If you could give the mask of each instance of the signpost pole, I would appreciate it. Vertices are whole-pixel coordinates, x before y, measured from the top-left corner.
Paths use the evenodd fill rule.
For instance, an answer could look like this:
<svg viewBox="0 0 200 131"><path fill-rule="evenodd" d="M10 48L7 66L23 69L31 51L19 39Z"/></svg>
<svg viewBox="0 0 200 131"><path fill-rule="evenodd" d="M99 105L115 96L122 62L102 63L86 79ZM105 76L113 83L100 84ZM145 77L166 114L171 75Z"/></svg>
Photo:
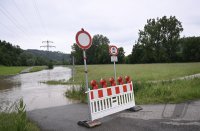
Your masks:
<svg viewBox="0 0 200 131"><path fill-rule="evenodd" d="M89 127L89 128L97 126L101 124L101 122L96 121L92 121L91 111L90 94L90 89L88 85L88 75L86 59L87 59L86 54L86 49L89 49L92 44L92 39L89 33L87 32L82 28L81 31L77 32L76 36L75 38L78 46L82 49L83 49L83 57L84 61L85 77L85 87L86 85L85 90L86 92L84 93L87 93L88 101L88 108L89 108L88 112L89 120L81 121L80 120L77 124L82 126Z"/></svg>
<svg viewBox="0 0 200 131"><path fill-rule="evenodd" d="M73 65L73 83L74 81L75 68L74 65L75 67L74 62L74 56L72 57Z"/></svg>
<svg viewBox="0 0 200 131"><path fill-rule="evenodd" d="M114 77L116 81L116 72L115 60L114 62L114 75L115 77Z"/></svg>
<svg viewBox="0 0 200 131"><path fill-rule="evenodd" d="M85 73L86 86L85 89L86 92L89 91L88 80L88 76L87 72L88 74L87 70L87 66L86 59L87 59L85 50L83 50L83 57L84 61ZM88 101L89 113L88 111L89 116L89 120L91 120L91 113L89 112L91 112L90 108L90 104L89 93L87 93Z"/></svg>

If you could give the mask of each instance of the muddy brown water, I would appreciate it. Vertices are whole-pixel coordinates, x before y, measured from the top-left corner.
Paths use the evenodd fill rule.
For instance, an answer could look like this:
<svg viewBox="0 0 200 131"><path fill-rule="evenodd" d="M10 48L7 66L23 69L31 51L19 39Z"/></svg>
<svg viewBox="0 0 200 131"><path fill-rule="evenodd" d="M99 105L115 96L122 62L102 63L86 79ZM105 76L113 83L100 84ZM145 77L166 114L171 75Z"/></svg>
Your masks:
<svg viewBox="0 0 200 131"><path fill-rule="evenodd" d="M22 97L26 105L26 109L29 110L39 109L44 108L53 107L75 103L77 102L66 98L64 95L65 91L70 88L70 86L64 85L48 85L40 82L43 82L41 81L56 80L64 80L62 79L68 80L71 76L71 69L66 67L54 67L54 69L50 70L45 70L37 72L24 74L20 74L18 75L5 78L0 78L0 111L4 111L6 107L8 107L17 100L21 99Z"/></svg>

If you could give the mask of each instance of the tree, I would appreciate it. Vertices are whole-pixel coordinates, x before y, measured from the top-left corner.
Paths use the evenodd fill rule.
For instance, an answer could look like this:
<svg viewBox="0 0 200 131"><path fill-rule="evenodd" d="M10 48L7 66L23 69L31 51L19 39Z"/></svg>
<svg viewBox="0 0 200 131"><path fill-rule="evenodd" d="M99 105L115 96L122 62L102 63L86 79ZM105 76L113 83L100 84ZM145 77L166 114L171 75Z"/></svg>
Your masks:
<svg viewBox="0 0 200 131"><path fill-rule="evenodd" d="M131 60L128 61L131 63L145 63L147 61L144 55L145 54L144 51L145 51L143 45L141 45L137 43L137 45L136 43L133 47L131 56L127 57Z"/></svg>
<svg viewBox="0 0 200 131"><path fill-rule="evenodd" d="M90 48L86 50L87 59L87 63L90 64L106 64L110 62L109 49L109 39L106 37L102 35L97 34L99 35L94 35L93 39L92 40L92 44ZM72 48L72 52L71 53L75 58L75 63L78 64L83 64L83 54L82 49L81 49L76 45L78 44L73 44Z"/></svg>
<svg viewBox="0 0 200 131"><path fill-rule="evenodd" d="M176 61L177 56L178 44L178 39L180 38L180 34L183 30L182 26L180 21L177 20L175 16L170 16L168 19L165 15L161 18L153 19L149 19L147 20L147 24L145 25L143 30L139 30L139 37L137 42L135 46L133 46L132 54L131 61L142 62L152 63L153 62L172 62ZM142 57L141 55L138 51L142 51ZM139 57L140 58L136 58L134 57ZM135 59L140 59L138 60Z"/></svg>
<svg viewBox="0 0 200 131"><path fill-rule="evenodd" d="M82 48L81 50L75 42L72 46L72 50L71 55L74 56L75 60L75 64L83 64L83 55Z"/></svg>
<svg viewBox="0 0 200 131"><path fill-rule="evenodd" d="M200 37L183 37L185 38L181 38L179 41L180 51L180 56L184 62L185 61L196 62L200 61Z"/></svg>
<svg viewBox="0 0 200 131"><path fill-rule="evenodd" d="M109 46L108 44L110 43L109 39L105 36L97 34L98 35L94 35L92 40L92 44L91 48L89 48L87 52L88 62L90 64L106 64L110 62L109 51Z"/></svg>
<svg viewBox="0 0 200 131"><path fill-rule="evenodd" d="M119 47L118 50L118 63L120 64L125 63L125 53L123 47Z"/></svg>

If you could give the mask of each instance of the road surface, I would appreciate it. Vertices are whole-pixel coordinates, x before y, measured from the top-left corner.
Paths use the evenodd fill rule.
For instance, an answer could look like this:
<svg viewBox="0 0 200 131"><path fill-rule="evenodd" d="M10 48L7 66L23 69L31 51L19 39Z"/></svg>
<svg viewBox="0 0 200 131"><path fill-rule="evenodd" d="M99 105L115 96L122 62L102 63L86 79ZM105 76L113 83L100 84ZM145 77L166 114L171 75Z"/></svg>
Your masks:
<svg viewBox="0 0 200 131"><path fill-rule="evenodd" d="M41 129L45 131L86 131L90 130L97 131L178 131L200 131L200 101L194 101L178 104L171 104L149 105L140 105L144 110L137 112L133 112L125 111L105 117L101 119L102 125L101 126L90 129L83 127L78 126L77 123L80 120L86 120L88 117L88 109L87 104L74 104L63 106L41 109L30 111L28 113L29 118L37 123Z"/></svg>

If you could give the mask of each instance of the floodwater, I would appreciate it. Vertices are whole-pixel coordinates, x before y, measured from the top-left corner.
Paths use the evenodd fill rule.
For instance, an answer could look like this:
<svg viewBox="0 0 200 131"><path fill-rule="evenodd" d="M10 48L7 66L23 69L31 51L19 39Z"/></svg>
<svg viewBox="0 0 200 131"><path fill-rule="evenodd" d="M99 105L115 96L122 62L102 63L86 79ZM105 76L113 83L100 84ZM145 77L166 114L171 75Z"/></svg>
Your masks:
<svg viewBox="0 0 200 131"><path fill-rule="evenodd" d="M21 99L22 97L26 105L26 110L31 110L43 108L65 105L70 104L75 102L77 102L72 100L68 99L64 96L65 91L70 88L70 86L64 85L48 85L40 82L43 82L41 81L56 80L64 80L62 79L68 80L71 76L71 69L70 69L66 67L54 67L54 69L50 70L45 70L37 72L24 74L21 74L14 76L6 78L0 78L0 111L8 107L17 100Z"/></svg>

